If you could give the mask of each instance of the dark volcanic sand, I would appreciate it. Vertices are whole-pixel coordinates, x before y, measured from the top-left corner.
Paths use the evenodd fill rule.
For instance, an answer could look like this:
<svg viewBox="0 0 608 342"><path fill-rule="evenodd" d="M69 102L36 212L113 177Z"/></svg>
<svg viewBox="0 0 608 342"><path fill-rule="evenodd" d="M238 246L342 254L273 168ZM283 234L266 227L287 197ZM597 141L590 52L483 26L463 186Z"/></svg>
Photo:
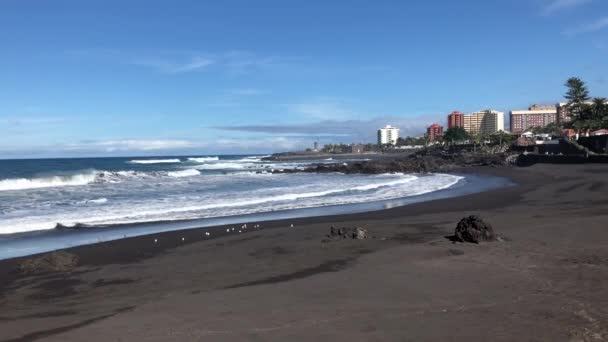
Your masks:
<svg viewBox="0 0 608 342"><path fill-rule="evenodd" d="M481 169L482 172L511 177L519 186L456 198L440 200L377 212L261 223L262 230L205 240L202 230L172 232L70 249L80 257L82 265L69 273L19 277L14 271L18 260L0 261L0 341L372 341L599 341L608 339L608 165L538 165L528 168ZM443 237L450 234L461 217L478 213L510 241L477 245L452 243ZM331 226L365 226L376 240L321 242ZM212 231L213 237L226 228L221 226Z"/></svg>

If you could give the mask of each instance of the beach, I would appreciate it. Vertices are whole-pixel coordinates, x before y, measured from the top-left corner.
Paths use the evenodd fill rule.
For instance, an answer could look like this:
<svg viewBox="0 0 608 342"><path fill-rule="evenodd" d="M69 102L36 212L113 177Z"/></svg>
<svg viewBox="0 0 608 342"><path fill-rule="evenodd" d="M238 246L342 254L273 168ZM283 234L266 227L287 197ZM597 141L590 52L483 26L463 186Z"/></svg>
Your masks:
<svg viewBox="0 0 608 342"><path fill-rule="evenodd" d="M441 199L373 212L261 222L242 222L249 227L241 234L225 234L226 229L236 225L162 233L68 249L79 258L79 265L71 271L24 276L15 271L23 258L0 261L0 341L308 341L313 339L336 341L599 341L608 339L608 195L607 165L603 164L560 165L540 164L525 168L468 168L465 172L510 178L517 185L454 198ZM454 243L447 239L461 218L473 214L481 216L504 238L502 242L475 244ZM365 227L373 239L323 242L331 227Z"/></svg>

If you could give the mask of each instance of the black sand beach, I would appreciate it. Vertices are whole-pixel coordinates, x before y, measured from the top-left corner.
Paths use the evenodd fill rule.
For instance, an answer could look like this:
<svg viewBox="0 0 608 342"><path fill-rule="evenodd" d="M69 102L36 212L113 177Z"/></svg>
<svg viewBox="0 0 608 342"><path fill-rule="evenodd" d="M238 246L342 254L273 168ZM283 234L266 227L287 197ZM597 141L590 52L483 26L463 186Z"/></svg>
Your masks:
<svg viewBox="0 0 608 342"><path fill-rule="evenodd" d="M481 168L468 171L509 177L519 185L451 199L438 200L369 213L249 223L247 233L220 237L227 227L212 228L212 239L204 238L205 229L171 232L69 249L80 258L79 266L70 272L22 275L15 271L22 258L0 262L0 341L308 341L313 339L336 341L599 341L608 339L608 244L608 167L604 164L588 165L537 165L527 168ZM479 244L455 244L446 239L461 217L472 214L481 215L508 241ZM374 239L322 242L331 225L366 227ZM262 229L250 229L259 223Z"/></svg>

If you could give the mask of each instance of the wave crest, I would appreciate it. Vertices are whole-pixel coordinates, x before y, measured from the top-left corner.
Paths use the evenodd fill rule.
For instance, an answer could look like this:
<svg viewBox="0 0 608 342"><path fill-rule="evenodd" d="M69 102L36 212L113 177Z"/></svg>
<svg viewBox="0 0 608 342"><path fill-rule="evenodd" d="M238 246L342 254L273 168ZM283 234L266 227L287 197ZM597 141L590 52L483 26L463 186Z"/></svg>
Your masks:
<svg viewBox="0 0 608 342"><path fill-rule="evenodd" d="M58 176L35 178L29 179L25 178L13 179L5 179L0 181L0 191L22 190L31 189L55 187L68 186L79 186L89 184L95 182L96 178L96 173L94 172L83 174L79 174L67 176Z"/></svg>
<svg viewBox="0 0 608 342"><path fill-rule="evenodd" d="M151 164L170 163L179 163L182 161L179 159L151 159L147 160L133 160L129 161L129 163L140 164Z"/></svg>
<svg viewBox="0 0 608 342"><path fill-rule="evenodd" d="M215 156L217 157L194 157L188 158L188 161L199 163L203 163L213 161L219 161L219 157Z"/></svg>
<svg viewBox="0 0 608 342"><path fill-rule="evenodd" d="M169 172L168 171L168 176L176 178L187 177L193 176L200 175L200 171L199 171L195 169L187 169L185 170Z"/></svg>

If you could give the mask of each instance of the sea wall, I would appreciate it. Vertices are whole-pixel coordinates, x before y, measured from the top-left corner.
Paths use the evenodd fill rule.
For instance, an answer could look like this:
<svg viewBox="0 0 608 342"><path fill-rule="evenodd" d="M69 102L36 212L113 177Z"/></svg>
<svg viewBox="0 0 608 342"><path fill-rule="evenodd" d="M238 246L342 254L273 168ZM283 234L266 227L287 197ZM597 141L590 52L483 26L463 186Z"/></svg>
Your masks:
<svg viewBox="0 0 608 342"><path fill-rule="evenodd" d="M596 153L608 153L608 135L603 135L599 136L583 137L579 138L578 143L583 146Z"/></svg>
<svg viewBox="0 0 608 342"><path fill-rule="evenodd" d="M517 166L525 167L533 165L538 163L557 164L575 164L598 163L608 163L608 155L591 155L587 157L580 155L555 155L533 154L523 154L518 157L516 162Z"/></svg>

